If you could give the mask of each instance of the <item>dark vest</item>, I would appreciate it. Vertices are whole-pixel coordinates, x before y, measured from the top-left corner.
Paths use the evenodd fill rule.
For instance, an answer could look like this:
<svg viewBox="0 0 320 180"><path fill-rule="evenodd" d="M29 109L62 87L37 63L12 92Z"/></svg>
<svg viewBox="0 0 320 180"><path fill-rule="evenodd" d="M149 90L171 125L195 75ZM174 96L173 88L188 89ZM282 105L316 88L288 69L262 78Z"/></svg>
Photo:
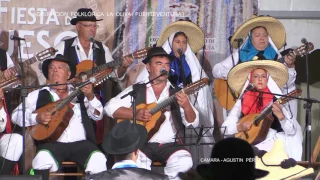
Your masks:
<svg viewBox="0 0 320 180"><path fill-rule="evenodd" d="M3 71L7 69L7 60L6 51L2 49L0 49L0 67L1 71Z"/></svg>
<svg viewBox="0 0 320 180"><path fill-rule="evenodd" d="M90 141L94 144L96 144L96 140L94 131L93 126L94 125L90 122L92 121L89 117L87 113L87 111L84 104L84 96L82 92L77 98L78 98L78 103L80 103L81 112L82 120L83 125L86 132L86 139ZM51 95L49 91L45 89L44 89L39 92L38 97L36 104L36 109L38 109L52 102Z"/></svg>
<svg viewBox="0 0 320 180"><path fill-rule="evenodd" d="M172 117L174 124L175 129L178 134L179 139L178 139L180 143L184 143L185 131L185 127L182 121L181 115L180 108L179 104L175 101L175 102L171 104L171 111ZM137 92L136 103L138 105L142 103L146 103L146 86L142 86ZM169 91L169 95L172 95L179 91L180 89L178 86L174 85L174 88L170 87ZM132 89L136 89L141 84L134 84ZM179 129L179 133L178 131Z"/></svg>
<svg viewBox="0 0 320 180"><path fill-rule="evenodd" d="M79 47L75 46L72 46L73 43L76 37L73 38L65 40L65 44L64 55L67 59L71 61L75 64L79 64L78 63L77 59L80 57L77 57L76 49L74 49ZM95 61L96 65L101 65L106 63L105 58L105 52L103 48L103 46L101 42L96 41L96 45L97 44L99 48L96 48L96 52L95 53L96 57Z"/></svg>

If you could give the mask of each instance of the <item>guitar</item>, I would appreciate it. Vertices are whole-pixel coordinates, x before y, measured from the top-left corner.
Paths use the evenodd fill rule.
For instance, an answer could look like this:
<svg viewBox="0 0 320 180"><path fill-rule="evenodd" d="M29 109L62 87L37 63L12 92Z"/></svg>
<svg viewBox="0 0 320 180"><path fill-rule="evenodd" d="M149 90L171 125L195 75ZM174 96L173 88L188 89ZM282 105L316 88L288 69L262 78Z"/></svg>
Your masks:
<svg viewBox="0 0 320 180"><path fill-rule="evenodd" d="M145 104L143 103L136 106L136 109L149 109L152 116L149 122L141 121L137 120L137 124L139 124L145 126L148 132L148 135L149 139L156 133L165 119L163 117L161 118L162 113L161 111L172 103L176 101L176 97L175 94L174 94L162 101L158 104L154 103L149 104ZM203 78L201 79L188 85L179 91L179 92L183 92L188 95L193 93L197 91L201 88L208 84L209 80L208 78ZM118 119L117 122L119 122L123 121L123 119Z"/></svg>
<svg viewBox="0 0 320 180"><path fill-rule="evenodd" d="M76 75L77 77L80 73L84 73L88 75L89 77L92 73L92 66L94 66L93 71L93 73L95 73L106 68L113 68L117 66L120 66L122 62L122 60L115 60L102 65L98 66L95 65L92 60L82 60L76 67ZM131 54L125 56L123 57L141 58L146 56L149 49L153 48L151 47L146 47L148 48L141 49Z"/></svg>
<svg viewBox="0 0 320 180"><path fill-rule="evenodd" d="M235 134L235 137L238 138L245 140L249 143L253 145L255 145L265 140L266 137L273 121L273 119L271 115L272 111L272 106L273 102L272 102L260 113L262 114L251 114L247 115L241 119L240 119L239 123L246 122L252 122L252 126L251 126L250 130L243 132L239 132ZM294 98L289 98L294 97L300 96L302 91L301 89L297 89L287 94L287 96L291 96L289 97L284 97L278 99L277 102L280 104L284 104L288 102Z"/></svg>
<svg viewBox="0 0 320 180"><path fill-rule="evenodd" d="M228 110L231 110L235 103L238 97L238 95L237 93L233 93L233 90L230 89L227 83L227 80L216 78L214 84L214 91L220 105L224 108ZM296 56L300 56L303 57L306 53L306 45L302 45L291 52ZM314 48L314 46L312 42L308 42L308 51L312 51ZM277 60L280 61L278 62L285 63L284 58L281 58Z"/></svg>
<svg viewBox="0 0 320 180"><path fill-rule="evenodd" d="M73 111L70 104L69 103L77 96L83 92L79 89L81 88L76 88L72 93L68 95L65 99L59 100L55 102L50 103L36 110L35 113L46 112L50 112L52 116L52 120L47 125L39 124L36 125L29 128L31 136L36 140L41 141L48 141L53 142L57 140L61 135L67 127L71 118L73 115ZM97 80L93 83L95 87L96 86L106 80L108 76L112 71L111 71L107 69L100 71L99 73L95 73L92 77L93 77Z"/></svg>
<svg viewBox="0 0 320 180"><path fill-rule="evenodd" d="M54 48L51 47L37 54L33 57L29 59L24 61L22 64L24 68L26 68L30 66L32 64L38 61L42 61L54 55L56 51ZM5 79L4 74L5 73L0 71L0 88L9 88L9 87L13 88L21 84L21 80L18 76L17 78L16 76L10 79ZM18 74L21 72L21 68L20 64L18 65L16 65L10 68L9 68L14 74Z"/></svg>

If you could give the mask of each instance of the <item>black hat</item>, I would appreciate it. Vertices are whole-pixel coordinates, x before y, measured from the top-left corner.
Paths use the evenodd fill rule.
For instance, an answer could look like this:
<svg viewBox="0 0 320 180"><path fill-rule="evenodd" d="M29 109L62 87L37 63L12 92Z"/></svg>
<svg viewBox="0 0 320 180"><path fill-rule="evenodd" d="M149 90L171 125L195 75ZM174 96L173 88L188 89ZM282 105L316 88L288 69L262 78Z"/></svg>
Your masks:
<svg viewBox="0 0 320 180"><path fill-rule="evenodd" d="M173 58L174 57L168 54L167 53L162 47L154 47L152 48L148 51L147 56L142 62L145 64L147 64L150 60L152 57L157 56L165 56L169 58L171 61Z"/></svg>
<svg viewBox="0 0 320 180"><path fill-rule="evenodd" d="M45 60L42 65L42 72L44 76L45 76L47 80L48 78L48 67L49 65L53 60L58 61L64 62L68 64L71 72L71 75L69 79L73 79L71 78L75 77L76 71L76 65L67 59L63 55L59 54L57 54L56 57L49 59Z"/></svg>
<svg viewBox="0 0 320 180"><path fill-rule="evenodd" d="M197 167L197 171L202 178L207 179L254 179L261 178L267 175L269 172L255 168L255 157L254 152L250 144L243 140L236 138L228 138L218 141L213 148L210 161L211 160L210 164L202 164Z"/></svg>
<svg viewBox="0 0 320 180"><path fill-rule="evenodd" d="M107 138L103 141L102 146L103 149L106 153L114 155L121 154L128 154L142 147L147 141L147 131L145 127L141 125L132 123L128 120L125 120L121 122L116 124L112 129Z"/></svg>
<svg viewBox="0 0 320 180"><path fill-rule="evenodd" d="M71 19L70 23L73 25L77 25L75 24L79 21L100 21L104 19L96 19L96 18L92 9L90 8L80 8L77 12L77 17L72 19Z"/></svg>

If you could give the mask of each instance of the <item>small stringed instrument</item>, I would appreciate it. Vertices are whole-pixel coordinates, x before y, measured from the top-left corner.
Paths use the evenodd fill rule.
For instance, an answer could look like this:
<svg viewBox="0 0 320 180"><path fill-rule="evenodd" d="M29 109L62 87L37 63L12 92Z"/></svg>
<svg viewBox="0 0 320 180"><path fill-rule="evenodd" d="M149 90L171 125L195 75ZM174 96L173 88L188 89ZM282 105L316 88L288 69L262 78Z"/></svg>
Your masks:
<svg viewBox="0 0 320 180"><path fill-rule="evenodd" d="M76 67L76 75L77 77L80 73L84 73L88 75L89 77L92 73L92 66L94 66L93 71L93 73L95 73L103 69L108 68L113 68L117 66L120 66L122 62L122 60L115 60L102 65L98 66L95 65L92 60L82 60ZM141 49L131 54L125 56L123 57L141 58L146 56L149 49L153 48L151 47L146 47L148 48Z"/></svg>
<svg viewBox="0 0 320 180"><path fill-rule="evenodd" d="M233 92L229 87L226 80L218 78L216 78L214 84L214 91L220 105L224 108L228 110L231 110L235 103L238 97L238 94ZM306 45L302 45L291 52L296 56L300 56L303 57L306 53ZM308 42L308 51L312 51L314 48L314 46L312 42ZM284 63L284 58L280 58L278 61L282 63Z"/></svg>
<svg viewBox="0 0 320 180"><path fill-rule="evenodd" d="M32 64L38 61L42 61L54 55L56 51L54 48L51 47L37 54L33 57L29 59L24 61L22 64L24 68L26 68L30 66ZM21 78L14 76L13 78L9 79L5 79L4 74L5 73L0 71L0 88L12 88L16 87L21 84ZM10 69L15 74L20 74L21 70L21 68L20 64L19 64L7 69Z"/></svg>
<svg viewBox="0 0 320 180"><path fill-rule="evenodd" d="M241 119L240 119L239 123L248 122L252 122L252 125L249 131L235 133L235 137L238 138L245 140L249 143L253 145L255 145L265 140L270 128L273 121L273 119L271 115L272 111L272 106L273 102L269 102L271 103L260 113L262 114L251 114L247 115ZM289 98L294 97L300 96L302 91L301 89L297 89L287 94L287 96L291 96L289 97L284 97L278 99L277 102L280 104L284 104L288 102L294 98Z"/></svg>
<svg viewBox="0 0 320 180"><path fill-rule="evenodd" d="M136 123L145 126L148 132L148 135L149 139L157 132L165 118L161 117L162 113L161 111L172 103L176 101L176 97L175 94L174 94L162 101L158 104L154 103L148 104L141 104L137 105L136 109L149 109L151 114L152 114L151 120L147 122L137 120ZM179 91L179 92L183 92L188 95L193 93L197 91L201 88L208 84L209 80L208 78L203 78L201 79L188 85ZM118 119L117 122L119 122L123 121L123 119Z"/></svg>
<svg viewBox="0 0 320 180"><path fill-rule="evenodd" d="M55 102L50 103L36 110L35 113L46 112L50 112L52 116L52 120L47 125L39 124L36 125L29 128L31 136L36 140L41 141L48 141L53 142L57 140L61 135L67 127L71 118L73 115L73 111L69 103L82 92L80 88L76 88L72 93L68 95L65 99L59 100ZM94 86L98 85L107 79L107 77L112 71L106 69L94 74L92 77L95 78Z"/></svg>

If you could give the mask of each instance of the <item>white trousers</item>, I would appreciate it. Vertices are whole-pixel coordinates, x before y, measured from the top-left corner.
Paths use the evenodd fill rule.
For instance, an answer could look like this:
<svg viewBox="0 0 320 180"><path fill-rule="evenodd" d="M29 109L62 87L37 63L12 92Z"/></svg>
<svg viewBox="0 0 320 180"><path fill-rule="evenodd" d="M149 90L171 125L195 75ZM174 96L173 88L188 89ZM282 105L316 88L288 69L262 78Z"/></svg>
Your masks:
<svg viewBox="0 0 320 180"><path fill-rule="evenodd" d="M52 154L47 151L39 151L35 157L32 162L32 165L33 169L38 170L42 170L49 169L50 172L54 172L58 170L58 164L52 156ZM100 152L96 152L92 154L88 162L86 167L85 172L91 174L96 174L107 170L106 164L107 160L104 154Z"/></svg>
<svg viewBox="0 0 320 180"><path fill-rule="evenodd" d="M170 180L180 180L179 176L178 178L178 173L181 172L187 172L193 165L193 163L191 155L188 151L184 150L179 150L175 152L168 158L166 165L164 169L164 173L168 176ZM151 170L151 166L152 162L145 154L139 151L137 161L137 166L140 168Z"/></svg>
<svg viewBox="0 0 320 180"><path fill-rule="evenodd" d="M17 161L19 160L23 150L22 143L23 139L21 135L19 134L13 133L11 134L4 134L0 139L0 156L4 158L11 161Z"/></svg>

